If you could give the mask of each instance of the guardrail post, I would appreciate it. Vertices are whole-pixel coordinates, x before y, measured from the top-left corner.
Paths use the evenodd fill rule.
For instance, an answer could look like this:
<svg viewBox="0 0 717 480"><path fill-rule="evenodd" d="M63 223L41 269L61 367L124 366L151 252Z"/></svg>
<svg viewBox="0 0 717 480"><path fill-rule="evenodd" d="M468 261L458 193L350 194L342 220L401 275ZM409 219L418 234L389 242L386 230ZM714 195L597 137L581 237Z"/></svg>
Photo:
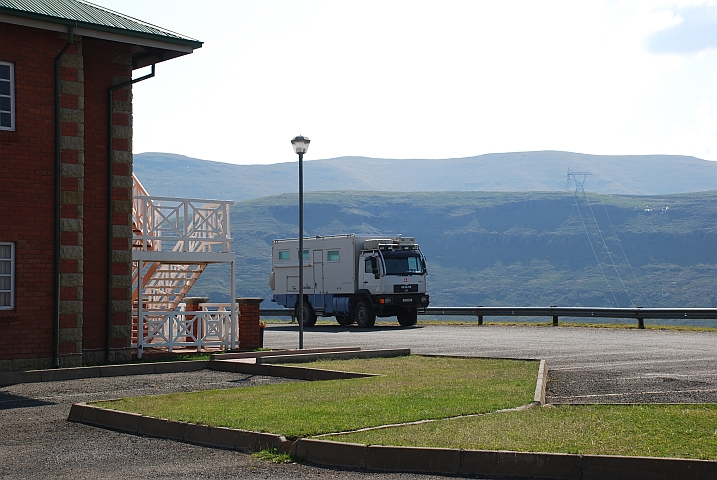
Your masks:
<svg viewBox="0 0 717 480"><path fill-rule="evenodd" d="M483 325L483 315L478 315L478 325Z"/></svg>
<svg viewBox="0 0 717 480"><path fill-rule="evenodd" d="M555 315L553 309L557 307L557 305L550 305L551 313L553 313L552 318L552 326L559 326L559 322L558 315Z"/></svg>
<svg viewBox="0 0 717 480"><path fill-rule="evenodd" d="M637 315L638 325L638 329L643 329L645 328L644 324L644 320L641 316L640 318L640 309L643 308L638 306L637 309L638 309L635 313L636 317Z"/></svg>

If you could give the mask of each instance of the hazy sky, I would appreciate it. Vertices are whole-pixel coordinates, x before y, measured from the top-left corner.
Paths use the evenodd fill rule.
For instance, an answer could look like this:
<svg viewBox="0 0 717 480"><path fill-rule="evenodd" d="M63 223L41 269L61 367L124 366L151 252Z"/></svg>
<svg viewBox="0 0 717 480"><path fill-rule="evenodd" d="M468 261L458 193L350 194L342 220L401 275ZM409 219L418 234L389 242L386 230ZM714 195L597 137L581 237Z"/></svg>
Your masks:
<svg viewBox="0 0 717 480"><path fill-rule="evenodd" d="M714 1L588 1L328 0L94 0L98 4L205 42L194 54L158 64L156 78L135 85L134 152L160 151L231 163L260 164L297 161L289 140L300 133L312 140L306 160L354 155L387 158L450 158L509 151L560 150L593 154L681 154L717 161L717 6Z"/></svg>

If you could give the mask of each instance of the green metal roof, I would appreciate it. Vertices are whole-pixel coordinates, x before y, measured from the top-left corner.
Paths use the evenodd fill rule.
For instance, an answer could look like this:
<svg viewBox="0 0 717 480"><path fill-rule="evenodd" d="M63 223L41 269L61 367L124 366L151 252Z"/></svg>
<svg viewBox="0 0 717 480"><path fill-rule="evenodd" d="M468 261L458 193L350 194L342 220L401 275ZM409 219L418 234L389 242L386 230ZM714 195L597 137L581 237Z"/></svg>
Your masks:
<svg viewBox="0 0 717 480"><path fill-rule="evenodd" d="M202 42L192 38L167 30L83 0L0 0L0 14L4 14L91 29L135 37L158 40L169 43L198 48L202 47Z"/></svg>

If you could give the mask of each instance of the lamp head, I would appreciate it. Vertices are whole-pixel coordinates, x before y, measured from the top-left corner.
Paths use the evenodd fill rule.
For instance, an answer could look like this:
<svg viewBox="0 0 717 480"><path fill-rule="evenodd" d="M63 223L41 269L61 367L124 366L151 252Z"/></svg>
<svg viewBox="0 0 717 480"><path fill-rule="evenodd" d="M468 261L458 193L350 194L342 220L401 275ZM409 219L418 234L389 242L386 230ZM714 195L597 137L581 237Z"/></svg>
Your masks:
<svg viewBox="0 0 717 480"><path fill-rule="evenodd" d="M298 136L291 140L292 145L294 149L296 154L302 154L307 153L310 141L309 138L302 136Z"/></svg>

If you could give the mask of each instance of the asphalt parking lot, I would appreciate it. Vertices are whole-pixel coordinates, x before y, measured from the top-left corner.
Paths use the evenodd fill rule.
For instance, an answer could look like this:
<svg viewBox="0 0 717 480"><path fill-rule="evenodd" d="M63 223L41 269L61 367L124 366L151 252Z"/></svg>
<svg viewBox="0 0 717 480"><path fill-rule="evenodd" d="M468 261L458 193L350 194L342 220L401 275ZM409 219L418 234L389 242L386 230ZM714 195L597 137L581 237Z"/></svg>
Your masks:
<svg viewBox="0 0 717 480"><path fill-rule="evenodd" d="M208 371L190 373L104 378L0 386L0 423L4 427L0 439L0 478L190 478L296 478L397 479L418 478L428 480L444 477L401 474L381 474L320 468L308 465L276 465L258 461L249 455L158 439L128 435L65 421L72 403L119 397L218 388L227 388L278 381L272 378ZM304 347L360 346L367 349L409 347L415 353L546 359L549 367L548 401L558 403L717 402L717 333L537 327L499 327L421 326L408 328L379 324L377 328L367 330L328 325L305 330ZM275 348L296 348L298 341L297 325L270 325L265 334L265 345Z"/></svg>
<svg viewBox="0 0 717 480"><path fill-rule="evenodd" d="M379 323L377 328L366 330L335 325L320 325L304 331L304 348L354 345L366 348L410 348L413 353L536 359L546 359L549 370L547 402L555 403L717 403L717 333L668 330L651 330L538 326L421 326L404 328L392 323ZM296 348L298 344L298 326L289 324L273 324L265 332L265 345L280 348Z"/></svg>

